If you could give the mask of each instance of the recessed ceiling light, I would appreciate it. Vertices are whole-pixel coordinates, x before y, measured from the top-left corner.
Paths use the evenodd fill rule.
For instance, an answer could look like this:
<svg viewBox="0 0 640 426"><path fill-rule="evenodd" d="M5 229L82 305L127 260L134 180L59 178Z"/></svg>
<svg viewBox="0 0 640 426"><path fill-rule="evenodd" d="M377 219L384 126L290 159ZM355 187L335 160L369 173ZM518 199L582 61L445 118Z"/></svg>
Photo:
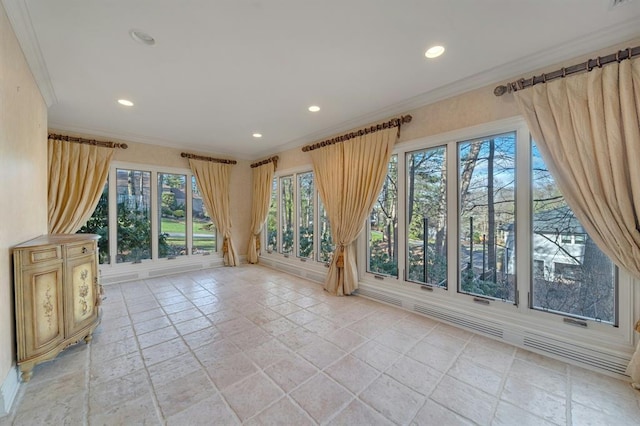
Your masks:
<svg viewBox="0 0 640 426"><path fill-rule="evenodd" d="M253 133L252 137L253 136L255 138L261 138L262 136L262 134L258 133Z"/></svg>
<svg viewBox="0 0 640 426"><path fill-rule="evenodd" d="M434 46L430 48L425 52L425 56L428 58L435 58L443 54L445 50L446 49L442 46L437 45L439 46Z"/></svg>
<svg viewBox="0 0 640 426"><path fill-rule="evenodd" d="M155 45L155 40L153 37L146 33L141 31L133 29L129 31L130 36L137 42L144 45L151 46Z"/></svg>
<svg viewBox="0 0 640 426"><path fill-rule="evenodd" d="M117 102L122 105L125 106L130 107L134 105L130 100L123 99L119 99Z"/></svg>
<svg viewBox="0 0 640 426"><path fill-rule="evenodd" d="M320 109L320 107L315 105L313 105L308 108L308 110L311 112L318 112Z"/></svg>

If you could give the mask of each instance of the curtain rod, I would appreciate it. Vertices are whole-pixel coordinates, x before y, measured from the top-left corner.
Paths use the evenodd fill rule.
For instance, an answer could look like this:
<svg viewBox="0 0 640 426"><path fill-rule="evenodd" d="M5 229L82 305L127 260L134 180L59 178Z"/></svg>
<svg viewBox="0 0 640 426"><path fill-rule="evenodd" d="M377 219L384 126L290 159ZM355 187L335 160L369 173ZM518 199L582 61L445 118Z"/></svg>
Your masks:
<svg viewBox="0 0 640 426"><path fill-rule="evenodd" d="M310 151L323 147L348 140L363 135L376 132L384 129L396 127L400 128L403 123L409 123L412 119L412 115L405 115L403 116L394 118L386 122L382 123L366 128L361 129L357 131L348 133L340 136L310 145L305 146L301 149L304 153Z"/></svg>
<svg viewBox="0 0 640 426"><path fill-rule="evenodd" d="M116 148L127 149L128 145L125 143L120 143L104 141L100 141L69 136L56 134L49 134L47 138L52 139L59 140L77 143L103 147L110 148Z"/></svg>
<svg viewBox="0 0 640 426"><path fill-rule="evenodd" d="M274 168L277 168L277 162L279 159L279 157L278 156L274 156L267 159L257 162L251 164L251 168L255 168L260 166L266 164L273 162L274 164Z"/></svg>
<svg viewBox="0 0 640 426"><path fill-rule="evenodd" d="M237 164L237 160L222 159L192 154L186 153L182 152L184 153L181 153L181 157L191 159L195 159L200 160L220 163L227 164Z"/></svg>
<svg viewBox="0 0 640 426"><path fill-rule="evenodd" d="M544 83L555 79L564 77L571 74L583 72L590 72L593 68L598 67L614 62L619 62L640 55L640 45L636 47L618 51L618 52L586 61L572 66L562 68L558 70L525 79L522 79L502 85L497 86L494 90L495 96L501 96L506 93L514 92L534 85L540 83Z"/></svg>

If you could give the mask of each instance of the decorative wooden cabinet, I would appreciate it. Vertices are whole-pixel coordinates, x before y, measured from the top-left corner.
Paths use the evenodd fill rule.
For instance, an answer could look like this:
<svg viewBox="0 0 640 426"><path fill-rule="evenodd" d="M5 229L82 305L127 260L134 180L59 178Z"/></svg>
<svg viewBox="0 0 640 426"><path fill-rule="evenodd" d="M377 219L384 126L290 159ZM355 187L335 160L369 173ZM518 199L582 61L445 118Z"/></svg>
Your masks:
<svg viewBox="0 0 640 426"><path fill-rule="evenodd" d="M84 339L89 344L93 332L99 323L99 308L101 297L97 274L98 263L97 256L97 241L100 236L88 234L59 234L42 236L16 246L13 251L14 265L16 332L18 364L22 373L22 380L26 382L31 378L33 369L36 364L55 358L65 348Z"/></svg>

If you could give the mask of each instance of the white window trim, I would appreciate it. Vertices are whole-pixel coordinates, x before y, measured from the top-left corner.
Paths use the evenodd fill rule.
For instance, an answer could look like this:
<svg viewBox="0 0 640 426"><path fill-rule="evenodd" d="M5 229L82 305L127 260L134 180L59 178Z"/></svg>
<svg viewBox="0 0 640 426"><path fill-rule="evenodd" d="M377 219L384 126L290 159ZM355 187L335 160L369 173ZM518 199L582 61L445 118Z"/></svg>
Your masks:
<svg viewBox="0 0 640 426"><path fill-rule="evenodd" d="M625 271L619 269L618 288L618 327L586 319L587 327L581 328L565 323L562 319L570 317L528 308L532 265L528 256L517 255L517 305L510 302L491 301L489 305L479 305L473 301L473 296L458 292L457 268L449 268L448 289L434 287L428 292L422 290L419 284L405 281L405 244L398 244L398 277L378 276L367 272L367 233L363 231L357 240L360 287L395 294L405 299L415 300L492 322L498 321L512 327L544 333L559 339L576 339L588 346L618 350L623 353L628 353L634 342L632 323L640 308L640 291L634 291L634 286L639 284ZM418 139L396 145L394 152L401 160L407 152L447 145L447 178L449 182L457 182L457 142L517 131L516 164L529 164L530 149L522 149L523 146L530 146L529 130L521 116ZM447 209L448 231L448 254L449 264L458 264L457 196L448 191ZM531 209L516 208L516 249L518 253L529 253L532 242L530 229L526 224L530 223ZM398 190L399 214L398 234L403 240L406 232L406 189L404 160L398 164ZM516 206L528 205L531 192L530 184L518 185L518 182L530 182L530 167L519 167L516 176Z"/></svg>
<svg viewBox="0 0 640 426"><path fill-rule="evenodd" d="M117 282L117 277L143 277L161 275L161 271L166 270L168 275L173 270L185 270L219 266L223 265L223 257L220 251L208 255L204 254L192 254L193 241L192 236L192 195L191 181L193 174L190 169L167 167L119 161L112 161L109 170L109 248L110 264L99 264L100 273L103 280ZM117 223L117 185L113 184L117 182L116 169L134 170L151 172L151 224L152 258L143 260L139 263L125 262L116 264L117 242L117 226L112 225ZM159 173L186 175L186 210L187 242L188 254L171 258L158 258L158 212L157 181ZM127 280L132 278L123 278Z"/></svg>

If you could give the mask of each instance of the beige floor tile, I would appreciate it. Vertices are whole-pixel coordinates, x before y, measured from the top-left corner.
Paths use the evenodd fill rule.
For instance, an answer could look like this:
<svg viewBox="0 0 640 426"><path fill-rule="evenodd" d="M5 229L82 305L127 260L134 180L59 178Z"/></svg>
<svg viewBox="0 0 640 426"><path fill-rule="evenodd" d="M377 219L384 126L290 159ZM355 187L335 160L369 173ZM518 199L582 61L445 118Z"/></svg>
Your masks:
<svg viewBox="0 0 640 426"><path fill-rule="evenodd" d="M413 418L424 403L424 397L418 393L396 381L389 376L383 375L376 380L366 389L360 395L360 399L369 405L389 419L398 424L407 424Z"/></svg>
<svg viewBox="0 0 640 426"><path fill-rule="evenodd" d="M445 375L431 395L431 399L454 412L479 424L488 425L491 421L494 410L497 404L497 399L490 395Z"/></svg>
<svg viewBox="0 0 640 426"><path fill-rule="evenodd" d="M117 426L129 424L130 425L161 425L162 423L155 408L151 394L147 394L139 398L123 402L114 406L107 411L100 413L91 413L89 417L89 424L93 426Z"/></svg>
<svg viewBox="0 0 640 426"><path fill-rule="evenodd" d="M457 354L454 352L449 352L434 346L427 342L421 341L408 352L407 353L408 356L414 359L439 371L443 372L447 371L457 358Z"/></svg>
<svg viewBox="0 0 640 426"><path fill-rule="evenodd" d="M333 343L340 348L345 351L349 352L353 350L368 340L366 338L356 333L345 328L343 328L332 333L326 336L325 339Z"/></svg>
<svg viewBox="0 0 640 426"><path fill-rule="evenodd" d="M566 398L563 398L546 391L512 378L507 378L503 392L500 398L508 402L533 414L538 415L551 422L559 424L566 424Z"/></svg>
<svg viewBox="0 0 640 426"><path fill-rule="evenodd" d="M282 390L275 385L262 372L251 376L244 380L222 390L224 397L241 420L244 421L263 410L275 401L283 396Z"/></svg>
<svg viewBox="0 0 640 426"><path fill-rule="evenodd" d="M169 417L167 420L167 426L202 426L221 425L228 426L242 424L238 418L217 393L213 393L212 395Z"/></svg>
<svg viewBox="0 0 640 426"><path fill-rule="evenodd" d="M469 426L477 424L460 416L452 411L444 407L429 399L428 399L422 408L418 412L411 422L411 426L422 426L426 425L443 426ZM516 426L515 422L512 426Z"/></svg>
<svg viewBox="0 0 640 426"><path fill-rule="evenodd" d="M352 352L352 355L360 359L380 371L384 371L396 361L401 355L400 353L386 347L374 341L369 341Z"/></svg>
<svg viewBox="0 0 640 426"><path fill-rule="evenodd" d="M356 425L379 426L392 426L393 423L359 400L355 399L344 409L337 414L328 424L331 426L352 426Z"/></svg>
<svg viewBox="0 0 640 426"><path fill-rule="evenodd" d="M501 400L498 405L492 425L499 426L510 426L514 425L523 426L552 426L555 424L545 420L511 404ZM577 425L584 425L589 424L581 422L577 423L573 422Z"/></svg>
<svg viewBox="0 0 640 426"><path fill-rule="evenodd" d="M142 356L146 366L148 367L160 362L173 358L189 351L188 347L181 338L176 338L153 346L142 349Z"/></svg>
<svg viewBox="0 0 640 426"><path fill-rule="evenodd" d="M317 373L318 369L302 358L292 353L280 361L265 369L264 372L286 392L289 392L296 387Z"/></svg>
<svg viewBox="0 0 640 426"><path fill-rule="evenodd" d="M276 339L272 339L252 349L245 351L245 354L255 363L261 368L264 369L271 365L284 359L291 354L290 350Z"/></svg>
<svg viewBox="0 0 640 426"><path fill-rule="evenodd" d="M266 409L250 419L244 424L254 426L265 426L288 425L302 426L315 424L308 414L291 401L288 397L284 397Z"/></svg>
<svg viewBox="0 0 640 426"><path fill-rule="evenodd" d="M503 375L491 369L475 363L466 358L460 357L447 372L448 375L485 392L496 397L500 392L503 379Z"/></svg>
<svg viewBox="0 0 640 426"><path fill-rule="evenodd" d="M229 357L220 359L213 362L205 362L205 367L214 384L221 390L233 384L238 382L255 373L257 369L249 358L242 353L238 353Z"/></svg>
<svg viewBox="0 0 640 426"><path fill-rule="evenodd" d="M339 411L350 403L353 397L347 390L333 381L323 374L320 373L291 393L291 397L318 423L322 423L326 421Z"/></svg>
<svg viewBox="0 0 640 426"><path fill-rule="evenodd" d="M325 370L325 373L355 394L359 393L378 377L380 373L377 370L354 357L349 355L343 358Z"/></svg>
<svg viewBox="0 0 640 426"><path fill-rule="evenodd" d="M397 381L425 396L429 396L443 375L443 373L410 358L404 355L390 367L386 370L385 374L393 378Z"/></svg>
<svg viewBox="0 0 640 426"><path fill-rule="evenodd" d="M474 424L515 425L634 425L640 417L640 394L627 383L515 347L362 297L336 297L328 295L320 285L260 266L241 265L236 268L219 268L108 286L101 322L90 345L79 344L69 347L53 360L36 366L31 382L22 385L10 416L0 419L0 426L32 424L82 424L221 425L250 424L343 424L351 426L400 424L448 426Z"/></svg>
<svg viewBox="0 0 640 426"><path fill-rule="evenodd" d="M299 355L306 359L320 369L322 369L331 364L337 361L345 355L345 352L340 349L332 343L323 340L313 344L306 346L298 351Z"/></svg>
<svg viewBox="0 0 640 426"><path fill-rule="evenodd" d="M163 385L155 387L155 393L160 407L165 418L167 418L203 400L216 393L216 390L209 380L206 374L202 371L195 371Z"/></svg>
<svg viewBox="0 0 640 426"><path fill-rule="evenodd" d="M90 384L89 397L89 402L90 412L94 414L101 413L111 410L118 405L126 401L136 399L150 394L151 390L148 377L145 370L139 370L110 381L97 384Z"/></svg>

